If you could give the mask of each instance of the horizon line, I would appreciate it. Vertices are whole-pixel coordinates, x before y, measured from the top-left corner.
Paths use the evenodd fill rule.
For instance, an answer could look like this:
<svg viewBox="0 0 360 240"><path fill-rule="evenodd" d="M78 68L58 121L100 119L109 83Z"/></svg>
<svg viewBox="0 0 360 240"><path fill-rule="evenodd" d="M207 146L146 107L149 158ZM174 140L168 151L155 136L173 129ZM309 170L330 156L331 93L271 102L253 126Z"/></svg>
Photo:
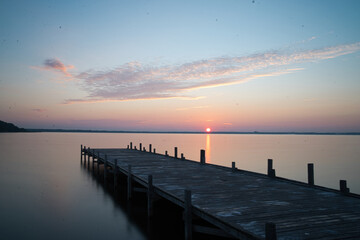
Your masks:
<svg viewBox="0 0 360 240"><path fill-rule="evenodd" d="M28 132L65 132L96 133L146 133L150 134L154 133L163 134L251 134L268 135L272 134L281 135L292 135L290 134L297 135L360 135L360 132L327 132L305 131L213 131L209 133L204 131L168 131L134 130L97 130L65 129L24 129Z"/></svg>

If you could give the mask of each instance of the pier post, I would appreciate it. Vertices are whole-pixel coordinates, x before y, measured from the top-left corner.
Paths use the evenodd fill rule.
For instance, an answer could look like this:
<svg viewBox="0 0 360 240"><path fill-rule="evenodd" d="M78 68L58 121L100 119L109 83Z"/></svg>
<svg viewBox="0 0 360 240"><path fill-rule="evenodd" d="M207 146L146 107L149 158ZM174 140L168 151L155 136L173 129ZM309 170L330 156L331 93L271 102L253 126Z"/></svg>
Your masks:
<svg viewBox="0 0 360 240"><path fill-rule="evenodd" d="M137 148L138 147L134 146L134 150L137 150Z"/></svg>
<svg viewBox="0 0 360 240"><path fill-rule="evenodd" d="M100 174L100 153L98 153L97 167L97 176L101 175Z"/></svg>
<svg viewBox="0 0 360 240"><path fill-rule="evenodd" d="M132 142L130 142L130 149L133 149Z"/></svg>
<svg viewBox="0 0 360 240"><path fill-rule="evenodd" d="M139 151L142 151L142 143L140 143L139 146Z"/></svg>
<svg viewBox="0 0 360 240"><path fill-rule="evenodd" d="M276 227L277 226L273 223L270 222L266 223L265 228L265 240L277 240Z"/></svg>
<svg viewBox="0 0 360 240"><path fill-rule="evenodd" d="M114 162L114 167L113 171L114 179L114 189L116 192L118 183L117 179L118 175L117 163L117 159L115 159Z"/></svg>
<svg viewBox="0 0 360 240"><path fill-rule="evenodd" d="M88 147L88 169L90 165L90 147Z"/></svg>
<svg viewBox="0 0 360 240"><path fill-rule="evenodd" d="M83 160L83 145L81 145L81 164Z"/></svg>
<svg viewBox="0 0 360 240"><path fill-rule="evenodd" d="M104 167L104 181L106 184L107 176L107 156L105 153Z"/></svg>
<svg viewBox="0 0 360 240"><path fill-rule="evenodd" d="M340 190L342 193L346 193L345 194L350 192L348 187L347 186L347 181L345 180L340 180Z"/></svg>
<svg viewBox="0 0 360 240"><path fill-rule="evenodd" d="M83 149L84 161L84 166L86 166L86 147L85 145Z"/></svg>
<svg viewBox="0 0 360 240"><path fill-rule="evenodd" d="M153 153L156 154L156 149L154 147Z"/></svg>
<svg viewBox="0 0 360 240"><path fill-rule="evenodd" d="M144 147L143 146L143 151L146 152L146 148Z"/></svg>
<svg viewBox="0 0 360 240"><path fill-rule="evenodd" d="M152 144L149 144L149 151L151 154L152 150Z"/></svg>
<svg viewBox="0 0 360 240"><path fill-rule="evenodd" d="M184 193L184 216L185 234L185 240L191 240L192 238L192 200L191 191L189 190L185 190Z"/></svg>
<svg viewBox="0 0 360 240"><path fill-rule="evenodd" d="M205 154L205 150L201 149L200 152L200 162L201 164L205 164L206 163Z"/></svg>
<svg viewBox="0 0 360 240"><path fill-rule="evenodd" d="M275 169L273 169L273 161L272 159L268 159L268 176L270 177L274 177L276 176L275 171Z"/></svg>
<svg viewBox="0 0 360 240"><path fill-rule="evenodd" d="M94 172L94 167L95 163L94 159L95 161L95 149L92 149L92 172Z"/></svg>
<svg viewBox="0 0 360 240"><path fill-rule="evenodd" d="M235 172L236 170L236 165L235 164L237 163L233 162L232 163L232 171Z"/></svg>
<svg viewBox="0 0 360 240"><path fill-rule="evenodd" d="M185 160L184 154L182 152L181 155L181 160Z"/></svg>
<svg viewBox="0 0 360 240"><path fill-rule="evenodd" d="M152 217L153 215L153 184L153 177L152 175L148 175L148 182L147 197L147 209L148 217Z"/></svg>
<svg viewBox="0 0 360 240"><path fill-rule="evenodd" d="M177 155L178 151L177 147L174 147L174 157L177 158L178 158Z"/></svg>
<svg viewBox="0 0 360 240"><path fill-rule="evenodd" d="M129 149L129 145L127 145L127 149Z"/></svg>
<svg viewBox="0 0 360 240"><path fill-rule="evenodd" d="M132 197L132 180L131 165L128 165L128 178L127 185L128 183L127 190L127 197L129 201Z"/></svg>
<svg viewBox="0 0 360 240"><path fill-rule="evenodd" d="M314 165L313 163L309 163L308 166L308 184L312 186L314 185Z"/></svg>
<svg viewBox="0 0 360 240"><path fill-rule="evenodd" d="M168 156L168 151L165 151L165 155Z"/></svg>

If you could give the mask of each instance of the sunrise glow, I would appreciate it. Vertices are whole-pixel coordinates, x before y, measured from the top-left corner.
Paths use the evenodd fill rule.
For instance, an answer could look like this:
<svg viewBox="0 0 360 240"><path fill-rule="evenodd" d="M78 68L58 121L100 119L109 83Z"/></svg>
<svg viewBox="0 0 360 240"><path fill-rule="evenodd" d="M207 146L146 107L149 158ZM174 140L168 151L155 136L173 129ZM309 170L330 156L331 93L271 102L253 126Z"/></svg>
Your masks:
<svg viewBox="0 0 360 240"><path fill-rule="evenodd" d="M209 133L211 132L211 128L206 128L206 132Z"/></svg>

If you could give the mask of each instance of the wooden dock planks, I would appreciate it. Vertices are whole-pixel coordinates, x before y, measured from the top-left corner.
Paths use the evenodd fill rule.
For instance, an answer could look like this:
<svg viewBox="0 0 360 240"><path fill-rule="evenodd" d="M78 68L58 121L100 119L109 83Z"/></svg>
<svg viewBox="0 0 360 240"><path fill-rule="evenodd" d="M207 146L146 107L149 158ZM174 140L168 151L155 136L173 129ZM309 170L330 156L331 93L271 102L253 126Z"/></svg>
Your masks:
<svg viewBox="0 0 360 240"><path fill-rule="evenodd" d="M113 167L116 158L119 171L127 174L129 164L135 181L147 186L148 176L152 174L152 183L155 192L181 206L184 206L184 189L191 190L192 198L193 213L217 226L237 238L246 239L265 239L265 224L269 222L276 223L277 239L325 239L360 238L360 198L347 196L338 192L309 186L264 175L207 164L187 160L183 160L168 156L130 149L95 149L96 157L100 153L100 161L104 161L106 154L108 166ZM94 154L91 150L87 154Z"/></svg>

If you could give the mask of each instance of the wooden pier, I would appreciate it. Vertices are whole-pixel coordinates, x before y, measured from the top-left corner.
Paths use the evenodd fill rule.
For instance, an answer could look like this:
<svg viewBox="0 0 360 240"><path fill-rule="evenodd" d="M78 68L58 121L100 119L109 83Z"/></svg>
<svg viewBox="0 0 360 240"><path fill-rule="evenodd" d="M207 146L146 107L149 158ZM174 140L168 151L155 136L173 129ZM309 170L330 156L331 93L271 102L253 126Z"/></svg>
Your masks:
<svg viewBox="0 0 360 240"><path fill-rule="evenodd" d="M200 151L200 161L193 161L185 159L183 154L178 158L178 149L174 147L174 156L169 156L167 151L163 154L156 153L150 144L147 152L140 143L138 150L130 143L126 149L92 149L81 146L81 162L88 165L92 164L92 170L98 175L102 164L104 181L114 181L114 187L118 186L120 174L125 175L127 180L127 196L130 202L134 191L147 193L147 208L149 217L157 213L152 204L160 198L168 200L184 209L183 219L184 223L185 239L192 239L192 232L201 232L236 239L264 239L268 240L281 239L360 239L360 196L349 191L344 180L340 180L340 190L334 190L314 185L314 168L312 164L308 164L308 183L304 183L276 177L275 171L272 166L272 160L268 159L268 175L262 174L237 169L234 162L230 168L206 163L204 150ZM203 219L214 227L202 226L191 224L194 217Z"/></svg>

